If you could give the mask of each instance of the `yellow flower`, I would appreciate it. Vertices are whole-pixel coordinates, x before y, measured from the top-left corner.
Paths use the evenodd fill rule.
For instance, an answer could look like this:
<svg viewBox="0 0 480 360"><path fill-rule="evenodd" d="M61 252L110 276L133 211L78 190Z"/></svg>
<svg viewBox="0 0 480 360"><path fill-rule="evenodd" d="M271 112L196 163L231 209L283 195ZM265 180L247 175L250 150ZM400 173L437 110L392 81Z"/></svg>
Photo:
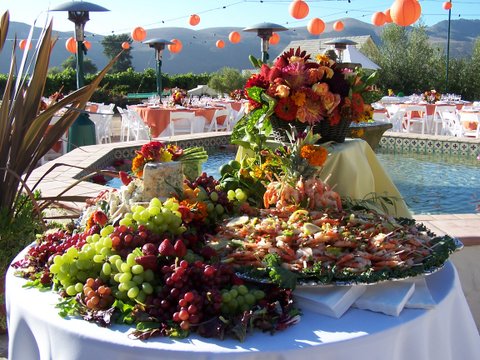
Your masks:
<svg viewBox="0 0 480 360"><path fill-rule="evenodd" d="M288 97L290 93L290 89L288 86L284 85L278 85L276 88L275 96L277 96L280 98L284 98Z"/></svg>
<svg viewBox="0 0 480 360"><path fill-rule="evenodd" d="M291 96L293 97L291 97L294 102L296 106L301 107L305 105L306 99L306 94L303 92L296 92L296 93Z"/></svg>
<svg viewBox="0 0 480 360"><path fill-rule="evenodd" d="M162 150L160 153L159 161L162 162L168 162L172 161L172 154L169 152L165 150Z"/></svg>

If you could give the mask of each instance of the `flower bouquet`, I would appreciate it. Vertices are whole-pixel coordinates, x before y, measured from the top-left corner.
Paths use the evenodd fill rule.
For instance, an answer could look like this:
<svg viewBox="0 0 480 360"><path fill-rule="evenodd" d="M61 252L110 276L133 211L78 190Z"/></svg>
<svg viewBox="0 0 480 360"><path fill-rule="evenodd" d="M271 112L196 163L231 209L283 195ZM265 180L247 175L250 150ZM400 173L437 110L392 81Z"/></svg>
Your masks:
<svg viewBox="0 0 480 360"><path fill-rule="evenodd" d="M423 99L428 103L432 103L430 104L436 103L436 102L441 100L441 94L435 90L433 89L429 91L425 91L423 94Z"/></svg>
<svg viewBox="0 0 480 360"><path fill-rule="evenodd" d="M343 142L351 122L367 121L371 116L371 106L364 102L362 94L370 90L375 78L375 73L368 77L363 75L360 71L345 69L325 55L318 55L315 62L311 60L311 56L298 48L287 51L277 58L273 66L265 64L254 58L250 57L253 64L260 68L260 72L251 76L245 85L245 95L249 101L246 115L237 124L233 131L232 138L233 142L241 145L246 142L251 141L251 137L258 134L268 136L277 134L284 139L283 134L292 126L303 130L308 126L313 127L314 132L321 134L321 142L333 141Z"/></svg>

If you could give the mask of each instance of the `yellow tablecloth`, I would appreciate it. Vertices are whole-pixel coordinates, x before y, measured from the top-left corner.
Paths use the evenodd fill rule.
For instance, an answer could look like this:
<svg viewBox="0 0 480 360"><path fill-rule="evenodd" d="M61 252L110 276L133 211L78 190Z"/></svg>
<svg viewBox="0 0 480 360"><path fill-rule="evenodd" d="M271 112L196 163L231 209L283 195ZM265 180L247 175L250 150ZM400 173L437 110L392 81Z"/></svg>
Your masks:
<svg viewBox="0 0 480 360"><path fill-rule="evenodd" d="M320 178L323 180L328 179L327 182L343 198L360 199L368 198L373 194L377 196L384 196L388 197L394 201L394 206L386 204L389 214L398 217L412 217L400 193L378 160L374 152L368 144L368 143L360 139L348 139L343 143L332 143L322 145L326 147L330 154L323 168L320 172ZM240 148L237 154L237 161L248 154L244 149ZM378 209L383 210L380 206Z"/></svg>

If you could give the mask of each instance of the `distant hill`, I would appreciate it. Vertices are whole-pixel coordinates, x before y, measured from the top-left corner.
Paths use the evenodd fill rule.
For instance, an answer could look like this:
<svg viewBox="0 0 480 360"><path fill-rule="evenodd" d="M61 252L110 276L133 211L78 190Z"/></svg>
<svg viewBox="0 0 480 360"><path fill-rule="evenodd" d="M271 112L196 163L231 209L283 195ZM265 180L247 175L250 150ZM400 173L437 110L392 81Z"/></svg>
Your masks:
<svg viewBox="0 0 480 360"><path fill-rule="evenodd" d="M193 30L188 28L168 27L167 28L149 29L147 33L148 38L161 38L170 39L177 38L183 42L183 50L177 54L173 54L166 50L163 55L162 71L168 74L213 72L225 66L241 69L251 68L248 58L250 54L260 57L260 40L254 33L242 32L242 28L230 27L222 27ZM480 20L462 20L451 20L451 34L450 57L462 57L470 55L472 50L474 41L480 34ZM382 28L355 19L344 18L345 30L340 33L333 31L331 23L327 23L325 32L321 34L319 38L326 38L350 36L371 35L376 43L380 43L380 36ZM155 68L155 61L154 50L141 43L133 43L132 49L133 63L135 71L142 71L146 68ZM279 44L270 47L269 54L272 59L293 40L311 39L318 38L309 34L306 27L300 27L279 33L281 38ZM107 61L100 43L104 36L87 33L87 39L92 41L93 45L87 55L99 69L106 65ZM446 46L448 22L442 21L426 29L432 43L442 48ZM52 54L50 66L59 66L70 55L65 48L63 39L56 44ZM17 39L27 38L30 26L23 23L11 22L8 39L13 39L16 33ZM8 43L0 57L0 73L8 72L10 57ZM231 44L228 40L228 34L232 31L239 31L243 37L239 44ZM58 38L65 39L73 35L73 28L71 32L57 32ZM224 40L226 45L224 49L218 49L214 44L220 39ZM41 29L36 28L34 38L38 38Z"/></svg>

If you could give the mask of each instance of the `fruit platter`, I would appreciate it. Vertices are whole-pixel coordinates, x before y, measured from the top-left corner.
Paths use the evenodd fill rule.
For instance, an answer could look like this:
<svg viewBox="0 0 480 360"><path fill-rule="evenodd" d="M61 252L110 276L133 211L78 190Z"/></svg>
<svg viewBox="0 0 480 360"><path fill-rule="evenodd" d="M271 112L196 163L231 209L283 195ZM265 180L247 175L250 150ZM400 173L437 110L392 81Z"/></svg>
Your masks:
<svg viewBox="0 0 480 360"><path fill-rule="evenodd" d="M157 196L145 195L144 180L139 163L182 161L183 153L189 161L206 159L202 149L189 150L156 142L144 145L132 163L132 172L119 174L124 185L119 189L109 189L87 202L83 214L73 225L47 230L25 252L25 256L12 264L18 275L27 279L26 286L58 292L58 313L64 317L79 317L105 327L115 323L131 324L133 337L144 340L154 336L187 337L193 332L204 337L244 339L255 331L274 333L295 325L301 318L301 309L296 305L293 295L297 285L311 282L319 286L388 281L430 273L444 264L451 253L459 248L458 242L447 236L439 237L411 219L397 219L358 203L343 199L323 180L316 177L315 171L327 157L326 150L312 145L316 139L311 133L298 139L288 148L265 150L258 155L263 167L254 159L233 160L221 168L221 179L216 179L205 173L184 178L182 188L172 186Z"/></svg>

